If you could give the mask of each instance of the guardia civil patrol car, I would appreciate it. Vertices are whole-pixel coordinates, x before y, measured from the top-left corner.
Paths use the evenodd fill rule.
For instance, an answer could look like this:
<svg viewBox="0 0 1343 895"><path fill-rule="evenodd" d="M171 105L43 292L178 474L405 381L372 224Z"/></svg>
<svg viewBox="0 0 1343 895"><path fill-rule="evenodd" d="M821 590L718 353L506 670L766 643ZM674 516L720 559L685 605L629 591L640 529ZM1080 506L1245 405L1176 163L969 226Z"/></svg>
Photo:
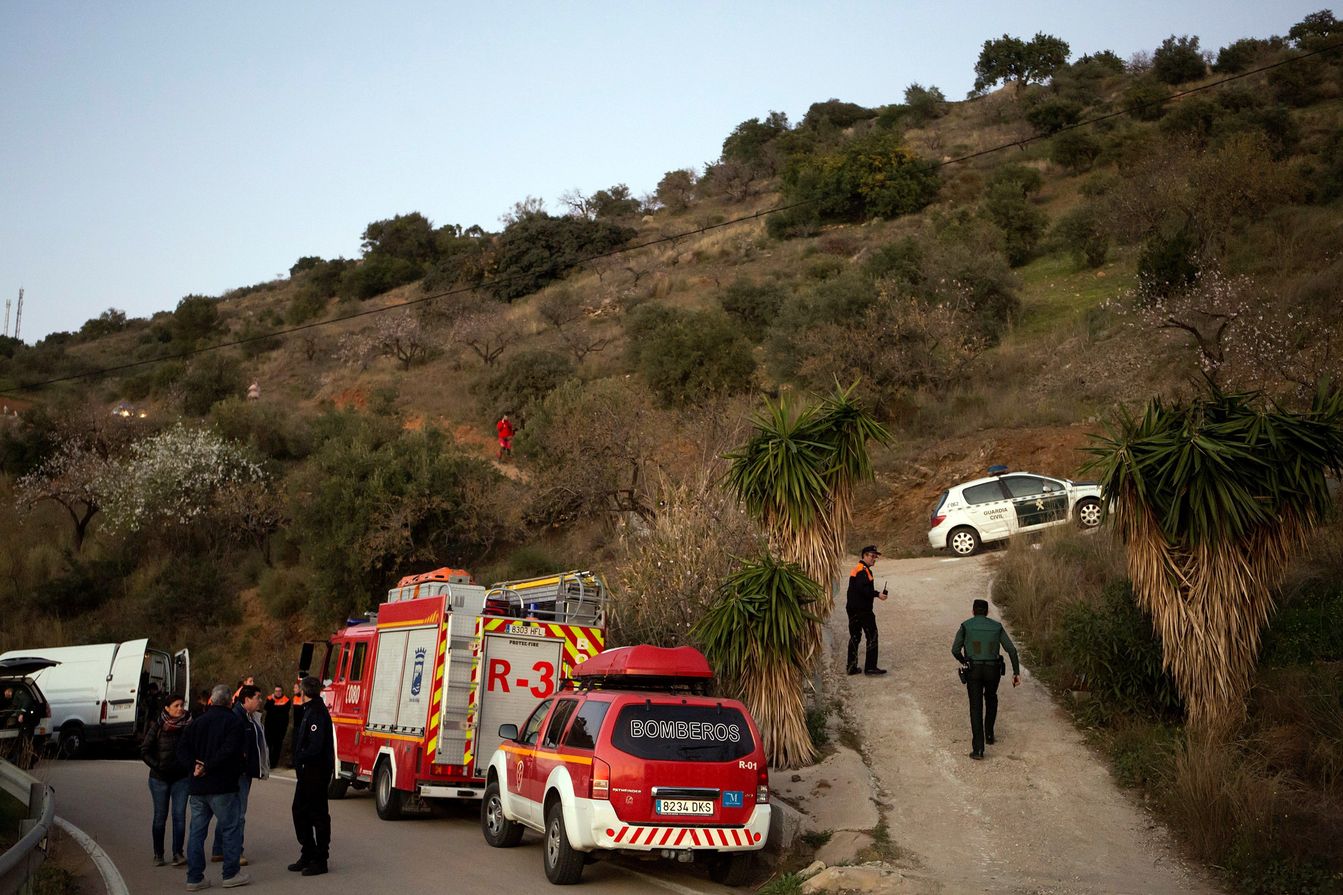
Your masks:
<svg viewBox="0 0 1343 895"><path fill-rule="evenodd" d="M1008 472L1005 467L990 467L988 477L956 485L943 492L934 505L928 535L929 545L935 549L946 549L957 556L968 556L977 552L983 543L1004 540L1015 534L1037 531L1051 526L1074 523L1085 529L1096 528L1104 519L1104 506L1100 486L1093 482L1078 482L1022 472Z"/></svg>
<svg viewBox="0 0 1343 895"><path fill-rule="evenodd" d="M490 759L481 814L482 835L492 848L516 847L527 829L542 833L544 873L553 884L578 883L585 863L596 855L618 853L707 862L711 879L729 885L741 885L750 875L752 854L765 846L770 820L768 773L759 730L742 702L708 695L712 674L705 657L694 649L635 646L607 650L578 665L558 693L537 705L521 727L503 723L497 731L503 740Z"/></svg>

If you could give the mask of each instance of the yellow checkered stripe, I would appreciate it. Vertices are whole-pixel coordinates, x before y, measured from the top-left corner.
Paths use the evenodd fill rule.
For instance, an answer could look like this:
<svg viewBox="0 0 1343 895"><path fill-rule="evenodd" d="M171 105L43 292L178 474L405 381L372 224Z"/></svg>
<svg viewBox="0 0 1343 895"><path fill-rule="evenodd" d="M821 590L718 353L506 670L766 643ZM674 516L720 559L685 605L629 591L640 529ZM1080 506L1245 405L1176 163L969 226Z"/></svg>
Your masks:
<svg viewBox="0 0 1343 895"><path fill-rule="evenodd" d="M473 767L474 759L475 732L477 724L477 698L480 662L483 645L484 622L494 620L483 617L477 617L475 634L472 641L469 687L467 698L466 727L464 734L464 749L463 766L469 771Z"/></svg>
<svg viewBox="0 0 1343 895"><path fill-rule="evenodd" d="M439 737L442 708L442 697L445 669L445 658L448 640L448 631L446 621L440 628L436 662L430 704L432 708L428 731L429 735L426 745L426 758L431 761L436 752L436 748Z"/></svg>

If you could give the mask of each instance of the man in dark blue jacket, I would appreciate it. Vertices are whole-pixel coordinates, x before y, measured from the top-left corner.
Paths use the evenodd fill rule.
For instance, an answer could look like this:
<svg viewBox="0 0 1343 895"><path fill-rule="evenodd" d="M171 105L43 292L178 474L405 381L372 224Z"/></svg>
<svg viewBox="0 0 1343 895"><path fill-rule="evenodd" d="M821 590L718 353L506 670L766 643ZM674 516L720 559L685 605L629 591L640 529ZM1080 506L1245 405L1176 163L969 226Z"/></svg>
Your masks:
<svg viewBox="0 0 1343 895"><path fill-rule="evenodd" d="M252 780L269 778L268 750L263 732L257 719L263 699L260 688L252 684L243 684L236 694L232 711L243 723L243 759L242 770L239 780L239 824L240 864L245 866L249 863L245 853L245 835L247 810ZM223 861L223 842L222 831L217 827L212 846L212 862Z"/></svg>
<svg viewBox="0 0 1343 895"><path fill-rule="evenodd" d="M287 866L289 870L308 876L327 873L331 830L328 802L328 788L334 769L335 758L331 719L327 707L321 698L322 682L311 675L301 681L301 694L304 701L304 711L293 746L293 758L297 779L292 807L292 817L301 852L299 860Z"/></svg>
<svg viewBox="0 0 1343 895"><path fill-rule="evenodd" d="M187 891L197 891L210 887L205 877L205 841L211 818L216 819L223 841L223 887L234 887L250 884L251 878L239 870L241 856L239 782L243 767L243 721L229 709L231 690L221 683L212 689L208 707L202 715L186 727L177 747L178 760L186 767L193 768L189 785L191 816L187 850Z"/></svg>

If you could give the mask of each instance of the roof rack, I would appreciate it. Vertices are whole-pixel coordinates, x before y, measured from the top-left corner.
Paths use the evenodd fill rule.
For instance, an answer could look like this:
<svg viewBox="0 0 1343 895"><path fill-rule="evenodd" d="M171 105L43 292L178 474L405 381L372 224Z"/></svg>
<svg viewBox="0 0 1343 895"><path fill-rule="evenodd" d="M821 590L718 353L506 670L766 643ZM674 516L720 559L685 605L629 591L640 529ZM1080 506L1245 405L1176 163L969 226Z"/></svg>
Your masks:
<svg viewBox="0 0 1343 895"><path fill-rule="evenodd" d="M573 667L572 676L564 682L576 690L617 690L690 692L699 695L707 694L712 687L713 675L707 659L693 647L666 648L647 645L614 648L600 653Z"/></svg>
<svg viewBox="0 0 1343 895"><path fill-rule="evenodd" d="M491 585L486 592L486 605L503 603L507 606L507 615L547 621L595 626L604 626L608 590L602 577L590 571L573 570L540 577L501 582Z"/></svg>

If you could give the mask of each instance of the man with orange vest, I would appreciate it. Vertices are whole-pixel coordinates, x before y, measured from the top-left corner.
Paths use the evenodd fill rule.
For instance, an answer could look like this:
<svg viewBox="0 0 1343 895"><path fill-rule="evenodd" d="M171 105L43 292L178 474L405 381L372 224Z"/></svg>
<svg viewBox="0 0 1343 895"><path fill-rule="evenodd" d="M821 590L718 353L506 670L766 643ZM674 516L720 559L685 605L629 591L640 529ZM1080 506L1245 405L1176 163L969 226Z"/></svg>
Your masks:
<svg viewBox="0 0 1343 895"><path fill-rule="evenodd" d="M271 696L267 698L265 705L264 726L266 740L272 766L278 767L286 731L291 721L291 703L281 686L276 686Z"/></svg>
<svg viewBox="0 0 1343 895"><path fill-rule="evenodd" d="M876 597L884 601L889 597L885 588L879 593L875 589L872 567L881 554L873 544L863 548L860 555L860 561L851 573L848 585L846 603L850 634L847 655L847 673L855 676L860 670L857 664L858 647L863 637L867 639L863 673L870 676L885 675L887 670L878 667L878 632L873 607Z"/></svg>
<svg viewBox="0 0 1343 895"><path fill-rule="evenodd" d="M496 425L499 446L498 453L498 459L502 460L506 452L511 459L511 452L512 440L515 429L507 414L504 414Z"/></svg>

